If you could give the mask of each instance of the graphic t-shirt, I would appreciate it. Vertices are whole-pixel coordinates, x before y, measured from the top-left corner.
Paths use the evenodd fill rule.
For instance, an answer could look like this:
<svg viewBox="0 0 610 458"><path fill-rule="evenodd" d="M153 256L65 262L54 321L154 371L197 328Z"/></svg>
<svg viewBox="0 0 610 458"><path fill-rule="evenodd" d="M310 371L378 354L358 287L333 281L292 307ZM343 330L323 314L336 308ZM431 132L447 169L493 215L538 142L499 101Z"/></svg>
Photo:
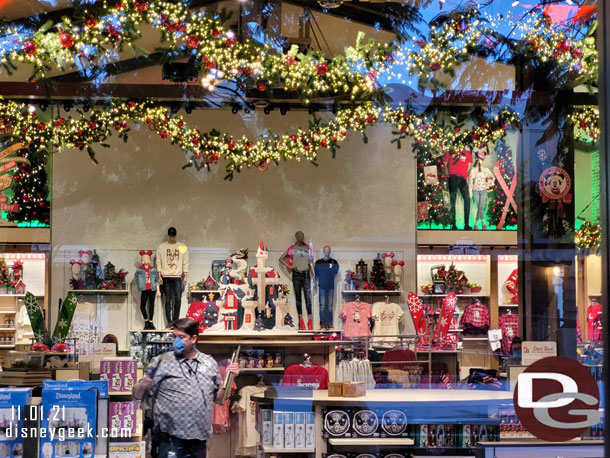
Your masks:
<svg viewBox="0 0 610 458"><path fill-rule="evenodd" d="M588 306L587 313L588 336L589 341L596 340L601 340L602 336L601 314L602 310L601 305L597 303L593 303Z"/></svg>
<svg viewBox="0 0 610 458"><path fill-rule="evenodd" d="M235 455L256 456L256 446L260 439L259 433L256 429L256 403L250 399L253 396L262 396L267 388L266 386L255 386L245 386L238 393L241 397L239 401L232 406L232 411L239 414L238 420L239 424L238 446Z"/></svg>
<svg viewBox="0 0 610 458"><path fill-rule="evenodd" d="M444 161L449 164L449 175L458 175L464 178L464 179L468 179L468 165L473 162L473 158L471 153L467 150L464 150L453 155L446 153L444 157Z"/></svg>
<svg viewBox="0 0 610 458"><path fill-rule="evenodd" d="M189 255L187 246L179 242L172 244L165 242L160 245L157 250L156 265L159 274L163 277L181 277L183 273L188 273L189 263Z"/></svg>
<svg viewBox="0 0 610 458"><path fill-rule="evenodd" d="M370 336L369 319L372 315L372 309L369 303L363 302L349 302L344 305L340 313L340 317L344 322L343 337L365 336Z"/></svg>
<svg viewBox="0 0 610 458"><path fill-rule="evenodd" d="M299 245L295 243L287 249L286 253L288 264L293 266L295 270L303 272L308 270L309 264L313 262L313 251L311 247L307 244L303 245Z"/></svg>
<svg viewBox="0 0 610 458"><path fill-rule="evenodd" d="M328 371L323 367L314 365L309 367L298 365L292 365L285 369L282 385L287 386L309 387L316 389L328 389L328 384L329 380Z"/></svg>
<svg viewBox="0 0 610 458"><path fill-rule="evenodd" d="M334 289L335 279L339 269L339 265L337 261L332 258L326 260L322 258L315 262L314 268L316 277L318 281L318 285L320 289L327 290Z"/></svg>
<svg viewBox="0 0 610 458"><path fill-rule="evenodd" d="M402 319L404 312L400 306L394 303L377 302L373 304L372 315L375 321L373 332L373 336L395 336L399 334L399 324ZM376 340L393 341L398 340L398 337L386 337L382 339L371 339L372 343Z"/></svg>
<svg viewBox="0 0 610 458"><path fill-rule="evenodd" d="M474 166L470 172L469 179L469 188L473 191L485 191L492 187L494 182L494 178L493 174L489 168L483 167L479 171L478 166Z"/></svg>

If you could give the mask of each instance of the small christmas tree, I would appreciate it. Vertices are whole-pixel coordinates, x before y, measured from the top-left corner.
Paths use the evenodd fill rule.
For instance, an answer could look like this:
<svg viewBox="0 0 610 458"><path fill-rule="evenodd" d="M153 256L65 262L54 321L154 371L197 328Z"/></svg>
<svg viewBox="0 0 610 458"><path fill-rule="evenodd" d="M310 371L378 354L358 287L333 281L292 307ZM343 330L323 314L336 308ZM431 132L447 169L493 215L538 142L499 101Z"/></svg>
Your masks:
<svg viewBox="0 0 610 458"><path fill-rule="evenodd" d="M88 269L86 272L86 283L87 289L100 289L102 283L104 279L104 276L99 256L95 250L91 256L91 260L89 264Z"/></svg>
<svg viewBox="0 0 610 458"><path fill-rule="evenodd" d="M373 261L373 265L370 274L370 283L374 285L376 289L384 289L386 281L385 278L385 271L383 263L379 256Z"/></svg>
<svg viewBox="0 0 610 458"><path fill-rule="evenodd" d="M454 264L452 263L449 268L446 275L446 285L449 292L453 291L457 291L460 287L460 283L459 274Z"/></svg>
<svg viewBox="0 0 610 458"><path fill-rule="evenodd" d="M0 256L0 287L6 287L9 285L10 279L10 274L8 266L7 266L4 258Z"/></svg>
<svg viewBox="0 0 610 458"><path fill-rule="evenodd" d="M449 210L445 203L445 198L444 191L448 189L447 184L448 177L446 171L446 166L441 157L433 157L433 152L428 148L416 142L413 146L414 151L417 157L418 221L418 227L425 227L430 228L436 226L444 227L450 225L450 217Z"/></svg>
<svg viewBox="0 0 610 458"><path fill-rule="evenodd" d="M512 205L508 205L508 209L503 227L498 228L507 198L506 194L498 182L496 181L492 191L488 207L488 221L490 224L490 228L499 229L516 226L517 222L517 215ZM503 140L499 140L496 145L497 163L507 188L510 189L512 183L516 176L514 165L512 158L512 151Z"/></svg>

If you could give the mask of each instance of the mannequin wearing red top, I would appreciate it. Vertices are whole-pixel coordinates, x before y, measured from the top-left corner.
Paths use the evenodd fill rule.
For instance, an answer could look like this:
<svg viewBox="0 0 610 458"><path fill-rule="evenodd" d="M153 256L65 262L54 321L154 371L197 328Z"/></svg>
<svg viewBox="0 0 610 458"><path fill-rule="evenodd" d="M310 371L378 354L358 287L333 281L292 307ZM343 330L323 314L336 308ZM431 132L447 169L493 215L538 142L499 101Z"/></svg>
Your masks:
<svg viewBox="0 0 610 458"><path fill-rule="evenodd" d="M472 230L470 223L470 194L468 184L468 178L473 158L471 152L467 150L460 151L454 151L451 155L448 151L444 156L444 160L448 165L449 177L448 184L450 196L450 213L453 231L457 229L456 222L456 213L455 208L458 188L463 199L464 211L464 230Z"/></svg>

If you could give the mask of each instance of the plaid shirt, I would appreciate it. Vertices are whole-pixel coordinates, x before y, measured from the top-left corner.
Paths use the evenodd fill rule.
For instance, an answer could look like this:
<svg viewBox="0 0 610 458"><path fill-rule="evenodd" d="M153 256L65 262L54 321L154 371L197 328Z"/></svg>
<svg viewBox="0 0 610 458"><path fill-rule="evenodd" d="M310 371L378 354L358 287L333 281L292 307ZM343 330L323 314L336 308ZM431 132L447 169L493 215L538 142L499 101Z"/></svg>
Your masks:
<svg viewBox="0 0 610 458"><path fill-rule="evenodd" d="M463 334L481 334L485 333L489 330L490 322L489 311L487 307L479 302L480 303L474 303L466 307L460 321L460 325L463 329Z"/></svg>
<svg viewBox="0 0 610 458"><path fill-rule="evenodd" d="M197 351L193 359L176 356L172 351L172 356L165 356L161 355L153 359L146 370L146 374L154 380L155 400L153 414L155 425L159 431L186 440L208 440L212 434L212 416L215 397L222 381L216 361L210 356Z"/></svg>
<svg viewBox="0 0 610 458"><path fill-rule="evenodd" d="M517 315L509 314L503 314L499 316L499 323L502 333L501 347L504 354L511 354L511 347L513 338L519 335L519 323Z"/></svg>

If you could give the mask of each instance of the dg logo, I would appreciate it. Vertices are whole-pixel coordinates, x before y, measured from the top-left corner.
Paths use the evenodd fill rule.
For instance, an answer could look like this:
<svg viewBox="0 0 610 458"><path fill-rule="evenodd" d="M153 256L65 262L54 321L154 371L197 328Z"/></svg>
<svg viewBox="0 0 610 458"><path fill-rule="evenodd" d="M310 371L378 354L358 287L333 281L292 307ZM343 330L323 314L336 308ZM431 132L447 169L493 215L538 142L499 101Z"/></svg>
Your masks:
<svg viewBox="0 0 610 458"><path fill-rule="evenodd" d="M547 357L534 363L518 376L513 398L516 414L526 430L538 438L550 442L562 442L571 440L581 435L588 428L600 423L601 417L599 409L600 399L599 389L594 378L588 369L573 359L562 357Z"/></svg>

